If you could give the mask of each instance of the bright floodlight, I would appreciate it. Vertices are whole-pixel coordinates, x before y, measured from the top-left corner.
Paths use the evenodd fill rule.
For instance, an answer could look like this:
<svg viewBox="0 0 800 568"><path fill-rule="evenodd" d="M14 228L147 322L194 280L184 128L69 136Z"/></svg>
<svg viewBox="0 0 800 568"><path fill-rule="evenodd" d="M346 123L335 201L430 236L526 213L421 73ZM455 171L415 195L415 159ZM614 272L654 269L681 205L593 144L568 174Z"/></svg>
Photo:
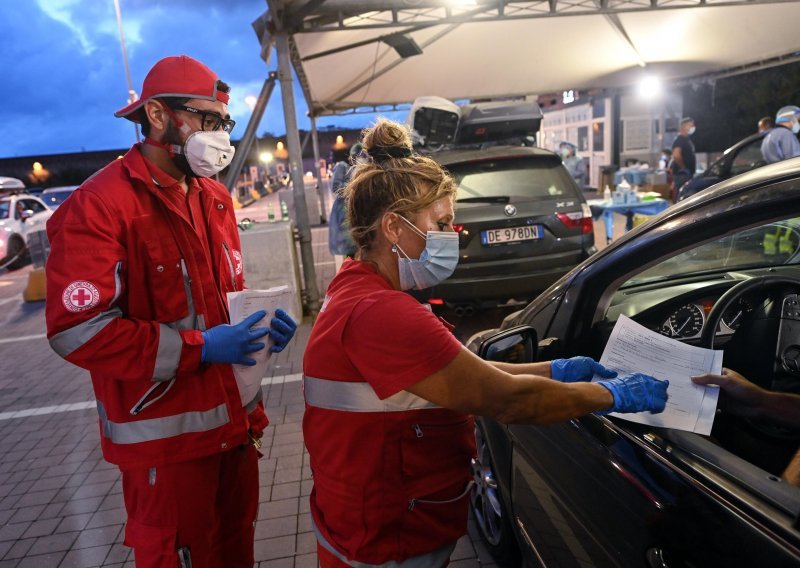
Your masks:
<svg viewBox="0 0 800 568"><path fill-rule="evenodd" d="M270 163L273 159L273 155L269 152L262 152L259 157L260 161L264 163Z"/></svg>
<svg viewBox="0 0 800 568"><path fill-rule="evenodd" d="M641 81L639 85L638 92L642 98L651 99L658 97L661 93L661 82L659 78L654 76L646 76Z"/></svg>

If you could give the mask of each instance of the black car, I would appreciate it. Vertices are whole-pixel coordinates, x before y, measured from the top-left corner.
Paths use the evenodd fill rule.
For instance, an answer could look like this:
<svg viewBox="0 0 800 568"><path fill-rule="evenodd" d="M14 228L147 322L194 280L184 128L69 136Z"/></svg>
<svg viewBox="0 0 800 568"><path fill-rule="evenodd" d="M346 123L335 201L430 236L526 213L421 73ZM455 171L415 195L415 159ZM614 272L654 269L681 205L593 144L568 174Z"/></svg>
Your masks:
<svg viewBox="0 0 800 568"><path fill-rule="evenodd" d="M531 566L697 566L800 566L800 490L779 478L800 444L800 432L765 420L745 419L718 408L710 436L642 425L614 417L593 415L549 426L505 425L483 418L477 422L478 457L473 464L478 489L473 493L473 510L492 552L509 563L521 558ZM766 389L800 393L800 312L794 308L800 299L800 159L792 159L743 174L680 203L632 231L567 274L522 310L506 317L500 329L479 333L468 342L472 350L487 359L523 362L584 354L599 358L617 319L623 314L648 328L687 343L724 350L723 363Z"/></svg>
<svg viewBox="0 0 800 568"><path fill-rule="evenodd" d="M413 295L432 303L444 303L460 314L468 314L477 308L510 300L527 301L595 252L591 212L582 194L557 155L544 149L520 146L497 146L488 148L460 149L436 152L430 155L451 173L458 185L455 209L455 226L460 238L460 259L454 274L440 285Z"/></svg>
<svg viewBox="0 0 800 568"><path fill-rule="evenodd" d="M745 138L726 150L721 157L714 162L700 175L693 178L685 183L678 191L678 201L685 199L721 181L766 165L761 152L761 144L766 133L759 133Z"/></svg>

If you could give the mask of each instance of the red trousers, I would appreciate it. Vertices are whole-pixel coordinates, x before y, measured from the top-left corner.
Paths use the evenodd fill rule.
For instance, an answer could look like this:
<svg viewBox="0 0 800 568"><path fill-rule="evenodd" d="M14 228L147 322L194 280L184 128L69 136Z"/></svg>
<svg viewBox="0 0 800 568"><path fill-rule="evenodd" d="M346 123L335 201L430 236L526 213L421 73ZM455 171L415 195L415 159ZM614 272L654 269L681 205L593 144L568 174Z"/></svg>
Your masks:
<svg viewBox="0 0 800 568"><path fill-rule="evenodd" d="M133 548L136 566L140 568L177 568L189 565L184 558L191 557L191 568L252 567L254 563L254 526L258 505L258 480L257 451L251 444L200 459L153 468L122 471L123 494L128 518L126 526L124 544Z"/></svg>

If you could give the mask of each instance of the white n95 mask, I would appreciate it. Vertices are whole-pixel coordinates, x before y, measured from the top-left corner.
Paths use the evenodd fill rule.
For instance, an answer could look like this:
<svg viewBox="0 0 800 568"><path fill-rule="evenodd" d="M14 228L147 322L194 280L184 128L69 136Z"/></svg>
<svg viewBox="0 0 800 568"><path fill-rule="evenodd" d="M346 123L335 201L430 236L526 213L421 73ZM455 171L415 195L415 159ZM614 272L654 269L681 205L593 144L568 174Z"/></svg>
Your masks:
<svg viewBox="0 0 800 568"><path fill-rule="evenodd" d="M233 158L235 149L230 143L229 133L219 130L217 131L196 131L188 136L183 146L182 151L192 171L199 177L211 177L229 165Z"/></svg>

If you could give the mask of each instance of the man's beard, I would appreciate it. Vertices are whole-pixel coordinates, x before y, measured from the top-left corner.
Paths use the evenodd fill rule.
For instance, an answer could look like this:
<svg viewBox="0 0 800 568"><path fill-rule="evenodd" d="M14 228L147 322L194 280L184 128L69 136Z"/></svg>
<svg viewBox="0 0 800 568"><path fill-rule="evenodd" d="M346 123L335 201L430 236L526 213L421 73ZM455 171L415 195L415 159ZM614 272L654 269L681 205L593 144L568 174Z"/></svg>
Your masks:
<svg viewBox="0 0 800 568"><path fill-rule="evenodd" d="M171 120L167 125L163 140L164 143L178 146L183 148L183 143L181 139L179 131ZM184 154L175 153L172 158L174 165L183 173L188 177L195 177L196 174L193 172Z"/></svg>

